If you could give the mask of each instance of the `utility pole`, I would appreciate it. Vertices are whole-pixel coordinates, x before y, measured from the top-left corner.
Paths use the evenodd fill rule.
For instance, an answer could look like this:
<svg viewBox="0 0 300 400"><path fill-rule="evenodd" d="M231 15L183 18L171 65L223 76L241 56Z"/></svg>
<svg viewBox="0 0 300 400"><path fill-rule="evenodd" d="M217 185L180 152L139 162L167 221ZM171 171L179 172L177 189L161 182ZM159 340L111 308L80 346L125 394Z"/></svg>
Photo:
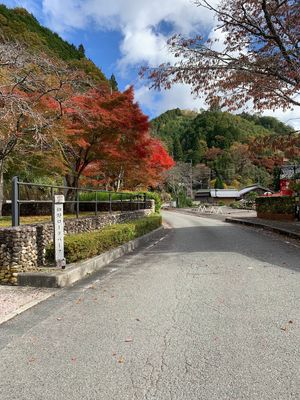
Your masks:
<svg viewBox="0 0 300 400"><path fill-rule="evenodd" d="M193 168L192 159L188 160L190 161L190 194L192 200L193 198Z"/></svg>

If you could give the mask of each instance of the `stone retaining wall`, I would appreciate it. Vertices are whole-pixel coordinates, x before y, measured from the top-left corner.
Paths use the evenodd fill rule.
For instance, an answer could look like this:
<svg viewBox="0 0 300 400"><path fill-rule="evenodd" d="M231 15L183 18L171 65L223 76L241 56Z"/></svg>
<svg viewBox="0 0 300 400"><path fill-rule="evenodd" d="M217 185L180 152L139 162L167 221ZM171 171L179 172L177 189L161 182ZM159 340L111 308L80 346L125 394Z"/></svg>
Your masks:
<svg viewBox="0 0 300 400"><path fill-rule="evenodd" d="M18 272L25 272L35 270L46 265L45 255L47 246L53 241L53 223L41 223L43 224L25 225L17 227L7 228L0 229L0 284L16 284ZM153 200L148 200L147 209L133 211L129 212L107 213L92 217L84 217L76 219L65 219L64 224L64 230L65 234L72 234L95 231L100 229L107 225L130 221L149 215L154 212L155 205Z"/></svg>

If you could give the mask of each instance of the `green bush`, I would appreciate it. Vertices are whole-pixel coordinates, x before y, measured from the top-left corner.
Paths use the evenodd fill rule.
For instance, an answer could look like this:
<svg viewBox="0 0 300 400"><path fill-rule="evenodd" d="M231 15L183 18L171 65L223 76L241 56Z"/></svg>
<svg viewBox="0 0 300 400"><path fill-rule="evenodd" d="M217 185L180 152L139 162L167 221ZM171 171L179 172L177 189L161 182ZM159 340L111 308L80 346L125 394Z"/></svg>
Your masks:
<svg viewBox="0 0 300 400"><path fill-rule="evenodd" d="M265 196L267 197L257 197L256 200L256 208L257 212L261 213L282 214L294 214L295 210L295 199L292 197L287 196L269 197Z"/></svg>
<svg viewBox="0 0 300 400"><path fill-rule="evenodd" d="M158 213L159 213L162 205L162 200L160 194L156 192L147 192L146 195L147 195L147 199L151 199L155 200L155 212Z"/></svg>
<svg viewBox="0 0 300 400"><path fill-rule="evenodd" d="M65 255L67 263L70 263L86 259L93 257L143 235L159 227L162 222L161 216L154 214L154 215L126 223L118 224L105 227L102 229L97 231L78 234L66 235L65 238ZM46 256L49 261L53 261L54 257L54 245L52 244L46 249Z"/></svg>
<svg viewBox="0 0 300 400"><path fill-rule="evenodd" d="M191 198L187 196L185 192L182 192L178 194L177 201L177 206L178 208L193 207L193 202Z"/></svg>
<svg viewBox="0 0 300 400"><path fill-rule="evenodd" d="M133 196L139 196L140 200L144 198L144 194L146 193L147 199L151 199L155 200L155 212L159 212L161 208L162 202L162 200L160 196L157 192L124 192L120 193L116 192L112 192L111 195L112 201L127 200L128 200ZM83 192L79 194L80 201L95 201L96 199L96 193L94 192ZM109 201L109 193L105 192L97 192L97 199L99 202L102 201Z"/></svg>

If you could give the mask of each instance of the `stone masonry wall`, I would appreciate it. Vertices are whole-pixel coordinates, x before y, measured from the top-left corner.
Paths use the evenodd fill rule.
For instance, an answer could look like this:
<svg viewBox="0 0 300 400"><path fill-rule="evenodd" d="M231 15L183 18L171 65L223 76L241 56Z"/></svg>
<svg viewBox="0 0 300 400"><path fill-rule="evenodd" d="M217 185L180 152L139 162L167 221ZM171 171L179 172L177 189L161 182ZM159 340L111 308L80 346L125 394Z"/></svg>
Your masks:
<svg viewBox="0 0 300 400"><path fill-rule="evenodd" d="M0 229L0 284L17 284L17 273L35 270L39 267L45 266L46 262L45 256L46 248L53 240L53 223L41 223L43 224L25 225L17 227L7 228ZM153 200L148 200L147 209L138 210L130 212L123 212L102 214L92 217L83 217L76 219L65 219L64 224L64 230L65 234L73 234L86 232L90 232L101 229L105 226L129 221L141 218L154 212L155 205Z"/></svg>

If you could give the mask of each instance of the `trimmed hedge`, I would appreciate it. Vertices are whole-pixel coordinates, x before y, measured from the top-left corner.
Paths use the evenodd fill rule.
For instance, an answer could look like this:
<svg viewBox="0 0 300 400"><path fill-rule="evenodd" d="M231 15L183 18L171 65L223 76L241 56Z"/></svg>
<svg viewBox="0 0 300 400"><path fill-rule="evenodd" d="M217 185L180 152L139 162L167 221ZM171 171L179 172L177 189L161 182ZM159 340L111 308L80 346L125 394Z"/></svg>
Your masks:
<svg viewBox="0 0 300 400"><path fill-rule="evenodd" d="M133 194L133 196L141 195L140 200L140 201L144 201L143 200L144 193L146 193L147 197L147 199L151 199L155 200L155 212L159 212L161 208L162 202L162 200L158 192L130 192L131 191L127 192L122 192L122 194L117 192L113 193L111 193L111 196L113 201L117 201L121 200L121 198L124 200L129 200ZM80 193L80 201L95 201L96 197L96 194L92 192L82 192L84 193ZM98 201L108 201L109 199L109 193L99 192L98 191L97 197Z"/></svg>
<svg viewBox="0 0 300 400"><path fill-rule="evenodd" d="M289 196L271 197L266 196L264 197L256 197L256 209L258 213L265 214L295 214L295 199Z"/></svg>
<svg viewBox="0 0 300 400"><path fill-rule="evenodd" d="M78 234L68 235L65 236L65 255L67 263L70 263L94 257L102 253L143 235L161 226L162 220L161 215L151 215L151 216L126 223L111 225L97 231ZM52 244L46 249L46 256L49 261L54 259L54 245Z"/></svg>

